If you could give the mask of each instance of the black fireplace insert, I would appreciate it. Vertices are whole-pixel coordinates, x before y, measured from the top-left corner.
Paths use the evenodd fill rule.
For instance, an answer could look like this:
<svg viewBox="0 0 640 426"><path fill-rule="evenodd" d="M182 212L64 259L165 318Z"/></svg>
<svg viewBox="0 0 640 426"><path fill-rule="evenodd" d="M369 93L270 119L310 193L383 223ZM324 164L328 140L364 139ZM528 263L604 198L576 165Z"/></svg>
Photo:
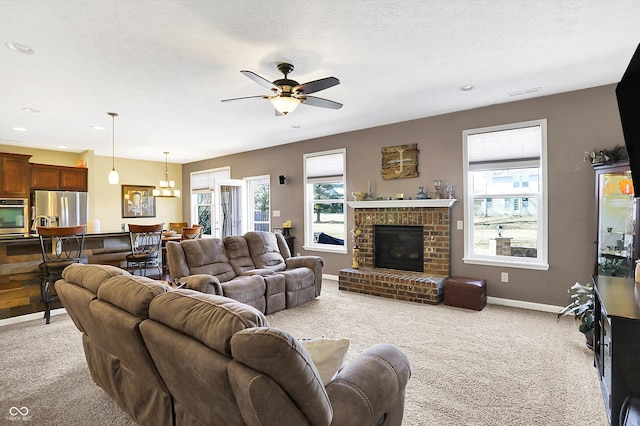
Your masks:
<svg viewBox="0 0 640 426"><path fill-rule="evenodd" d="M374 266L378 268L386 268L409 271L424 272L424 247L423 226L387 225L374 225Z"/></svg>

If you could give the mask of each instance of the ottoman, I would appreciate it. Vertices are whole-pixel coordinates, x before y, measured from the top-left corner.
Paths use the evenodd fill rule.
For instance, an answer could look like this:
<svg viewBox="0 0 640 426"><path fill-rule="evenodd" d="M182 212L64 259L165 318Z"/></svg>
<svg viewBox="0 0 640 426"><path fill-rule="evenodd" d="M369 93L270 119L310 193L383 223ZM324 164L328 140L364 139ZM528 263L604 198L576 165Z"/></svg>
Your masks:
<svg viewBox="0 0 640 426"><path fill-rule="evenodd" d="M452 276L446 279L444 285L444 304L452 306L476 310L481 311L486 304L487 297L486 292L486 279L469 278Z"/></svg>

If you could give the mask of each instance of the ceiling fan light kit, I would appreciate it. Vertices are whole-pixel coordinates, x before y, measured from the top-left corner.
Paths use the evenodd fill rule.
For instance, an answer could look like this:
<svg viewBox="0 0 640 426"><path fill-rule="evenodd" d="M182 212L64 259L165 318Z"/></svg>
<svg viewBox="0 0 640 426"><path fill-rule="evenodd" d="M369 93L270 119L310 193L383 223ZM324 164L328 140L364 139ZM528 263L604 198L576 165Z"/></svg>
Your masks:
<svg viewBox="0 0 640 426"><path fill-rule="evenodd" d="M269 99L275 110L276 116L286 115L294 111L300 103L312 106L334 109L340 109L343 105L337 102L308 95L334 86L341 83L336 77L329 77L301 84L296 81L288 79L288 74L293 71L294 66L288 63L279 63L278 70L284 74L284 78L271 82L251 71L243 70L240 72L260 85L272 91L274 95L251 96L247 97L227 99L221 101L226 102L249 99Z"/></svg>

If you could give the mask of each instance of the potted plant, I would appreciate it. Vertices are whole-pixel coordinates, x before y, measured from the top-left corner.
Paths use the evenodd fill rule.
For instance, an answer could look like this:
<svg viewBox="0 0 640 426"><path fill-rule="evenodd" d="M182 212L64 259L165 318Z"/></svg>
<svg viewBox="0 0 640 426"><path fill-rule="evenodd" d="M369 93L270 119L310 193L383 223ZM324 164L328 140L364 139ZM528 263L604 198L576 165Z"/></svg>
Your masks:
<svg viewBox="0 0 640 426"><path fill-rule="evenodd" d="M570 295L569 303L558 312L558 320L563 316L573 314L580 322L579 331L585 334L587 347L593 350L593 345L595 321L595 313L594 290L593 285L590 284L584 285L577 282L567 290Z"/></svg>

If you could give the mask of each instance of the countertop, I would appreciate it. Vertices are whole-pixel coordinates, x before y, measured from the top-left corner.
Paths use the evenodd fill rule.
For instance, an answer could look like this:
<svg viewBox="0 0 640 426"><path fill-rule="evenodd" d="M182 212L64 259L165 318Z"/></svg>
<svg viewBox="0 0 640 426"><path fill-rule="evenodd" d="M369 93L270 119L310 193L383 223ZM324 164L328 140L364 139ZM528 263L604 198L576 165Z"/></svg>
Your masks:
<svg viewBox="0 0 640 426"><path fill-rule="evenodd" d="M31 234L14 234L0 235L0 244L14 243L24 242L39 241L39 236L35 233ZM118 230L116 231L103 231L91 234L87 233L85 238L110 237L127 236L130 234L127 232Z"/></svg>

